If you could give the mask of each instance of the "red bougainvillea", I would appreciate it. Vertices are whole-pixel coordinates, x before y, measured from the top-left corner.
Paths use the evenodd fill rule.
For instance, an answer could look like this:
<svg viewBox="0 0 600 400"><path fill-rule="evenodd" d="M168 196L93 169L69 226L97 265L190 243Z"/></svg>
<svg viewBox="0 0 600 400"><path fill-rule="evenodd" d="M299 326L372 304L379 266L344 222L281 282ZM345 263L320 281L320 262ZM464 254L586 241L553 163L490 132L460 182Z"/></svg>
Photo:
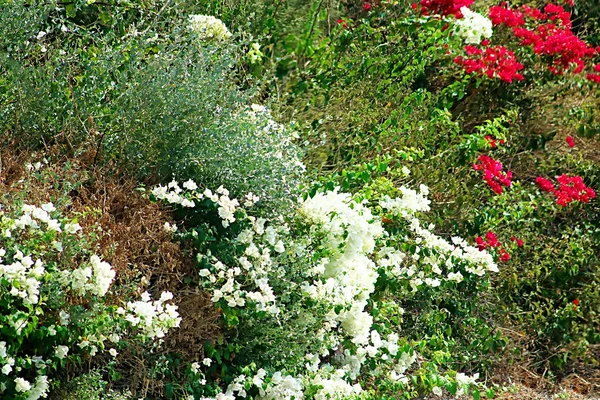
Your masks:
<svg viewBox="0 0 600 400"><path fill-rule="evenodd" d="M503 165L499 162L486 155L481 155L477 164L473 164L473 168L478 171L484 171L483 179L495 193L500 194L503 192L503 186L507 187L511 187L512 171L503 172Z"/></svg>
<svg viewBox="0 0 600 400"><path fill-rule="evenodd" d="M573 137L571 136L567 136L565 140L569 146L569 147L573 148L575 146L575 142Z"/></svg>
<svg viewBox="0 0 600 400"><path fill-rule="evenodd" d="M595 198L596 194L594 190L586 186L583 180L580 176L569 176L564 174L556 178L558 184L557 188L552 182L545 178L541 177L536 178L536 183L541 190L546 192L553 193L556 197L556 203L563 207L575 201L586 203Z"/></svg>
<svg viewBox="0 0 600 400"><path fill-rule="evenodd" d="M475 0L421 0L420 4L421 8L421 13L424 15L440 15L442 16L453 15L457 18L462 18L462 14L460 10L463 7L469 7Z"/></svg>
<svg viewBox="0 0 600 400"><path fill-rule="evenodd" d="M500 246L499 252L501 261L506 262L510 259L510 255L502 245L498 239L495 233L490 231L486 233L485 238L480 236L476 237L476 243L480 251L482 251L488 247L493 248L499 248Z"/></svg>
<svg viewBox="0 0 600 400"><path fill-rule="evenodd" d="M454 62L462 66L466 73L476 73L481 76L485 75L491 78L498 78L511 84L513 80L522 80L524 76L518 72L523 69L523 65L518 62L513 52L502 46L493 46L480 49L474 46L469 45L464 47L467 57L459 56L454 59Z"/></svg>
<svg viewBox="0 0 600 400"><path fill-rule="evenodd" d="M510 8L504 3L499 6L490 7L489 17L495 26L502 25L512 28L513 33L523 46L531 46L535 53L547 59L549 70L556 74L562 74L574 65L574 73L581 73L585 68L585 59L592 57L597 53L595 48L587 44L571 31L572 24L570 12L566 11L563 6L552 4L545 5L543 11L526 5L516 9ZM592 76L588 75L588 79L595 80L594 73Z"/></svg>

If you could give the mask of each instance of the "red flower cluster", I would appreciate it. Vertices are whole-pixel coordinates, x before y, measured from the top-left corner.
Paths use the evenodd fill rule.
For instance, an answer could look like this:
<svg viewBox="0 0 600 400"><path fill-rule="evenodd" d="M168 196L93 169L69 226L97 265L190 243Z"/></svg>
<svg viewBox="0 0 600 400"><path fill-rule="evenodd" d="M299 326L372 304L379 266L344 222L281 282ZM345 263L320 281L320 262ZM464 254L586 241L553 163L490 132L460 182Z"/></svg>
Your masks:
<svg viewBox="0 0 600 400"><path fill-rule="evenodd" d="M463 7L469 7L475 0L421 0L420 4L421 6L421 11L423 15L440 15L442 16L453 15L457 18L462 18L463 16L460 10Z"/></svg>
<svg viewBox="0 0 600 400"><path fill-rule="evenodd" d="M580 176L569 176L564 174L556 178L559 185L558 189L551 181L542 177L536 178L536 183L541 190L552 193L556 196L556 203L563 207L572 202L575 201L586 203L595 198L596 194L594 190L586 186Z"/></svg>
<svg viewBox="0 0 600 400"><path fill-rule="evenodd" d="M363 5L363 10L368 12L369 11L371 10L372 6L370 3L366 2L364 2Z"/></svg>
<svg viewBox="0 0 600 400"><path fill-rule="evenodd" d="M503 185L507 187L511 187L512 172L508 170L505 174L502 170L504 168L500 162L486 155L480 155L479 159L479 163L473 165L474 170L483 170L484 172L483 179L496 194L501 194L503 191Z"/></svg>
<svg viewBox="0 0 600 400"><path fill-rule="evenodd" d="M479 235L476 239L476 242L480 251L482 251L488 247L495 248L500 247L501 245L496 236L493 232L486 232L485 239ZM504 247L501 247L499 251L500 253L500 261L507 262L510 258L510 254L506 251Z"/></svg>
<svg viewBox="0 0 600 400"><path fill-rule="evenodd" d="M486 75L490 78L497 77L506 82L510 83L514 80L523 80L523 75L517 72L523 69L523 65L518 62L513 52L502 46L487 47L483 50L471 45L469 45L464 47L468 57L457 56L453 61L462 66L467 73L477 73L481 76Z"/></svg>
<svg viewBox="0 0 600 400"><path fill-rule="evenodd" d="M588 74L586 78L591 81L593 81L597 83L600 83L600 76L598 73L600 73L600 64L598 64L594 66L594 70L596 73L592 73ZM600 51L596 50L599 52L600 52Z"/></svg>
<svg viewBox="0 0 600 400"><path fill-rule="evenodd" d="M543 11L523 5L518 9L511 9L504 3L500 6L491 7L489 15L493 25L504 25L513 28L513 34L519 38L522 46L531 46L536 54L547 57L551 60L549 70L556 74L561 74L573 65L577 65L574 72L579 73L585 69L585 59L596 55L596 49L588 45L571 31L571 15L561 5L547 4ZM538 25L533 29L526 29L526 17Z"/></svg>
<svg viewBox="0 0 600 400"><path fill-rule="evenodd" d="M569 147L573 148L575 146L575 142L572 136L568 135L565 140L569 146Z"/></svg>
<svg viewBox="0 0 600 400"><path fill-rule="evenodd" d="M341 18L336 20L336 23L343 26L343 27L347 29L348 27L348 22L345 20Z"/></svg>
<svg viewBox="0 0 600 400"><path fill-rule="evenodd" d="M491 148L497 148L498 142L501 146L502 145L506 142L504 141L506 140L502 139L497 142L496 139L492 138L490 135L486 135L485 138Z"/></svg>

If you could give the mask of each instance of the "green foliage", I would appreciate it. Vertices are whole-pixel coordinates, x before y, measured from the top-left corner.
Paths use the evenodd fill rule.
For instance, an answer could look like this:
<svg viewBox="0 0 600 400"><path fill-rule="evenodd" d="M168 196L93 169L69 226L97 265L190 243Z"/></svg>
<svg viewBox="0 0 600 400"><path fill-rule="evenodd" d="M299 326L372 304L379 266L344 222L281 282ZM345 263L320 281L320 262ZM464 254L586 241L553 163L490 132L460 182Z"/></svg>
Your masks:
<svg viewBox="0 0 600 400"><path fill-rule="evenodd" d="M108 383L102 379L102 374L98 371L94 370L87 374L81 375L70 381L65 388L55 395L57 397L50 397L65 400L129 400L134 399L130 393L121 393L108 388Z"/></svg>

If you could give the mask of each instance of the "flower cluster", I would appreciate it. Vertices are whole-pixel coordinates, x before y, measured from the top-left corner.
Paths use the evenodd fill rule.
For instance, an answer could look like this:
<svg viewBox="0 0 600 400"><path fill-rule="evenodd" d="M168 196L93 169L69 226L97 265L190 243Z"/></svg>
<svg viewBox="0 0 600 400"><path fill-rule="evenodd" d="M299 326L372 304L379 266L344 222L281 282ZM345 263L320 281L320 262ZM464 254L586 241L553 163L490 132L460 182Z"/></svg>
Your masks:
<svg viewBox="0 0 600 400"><path fill-rule="evenodd" d="M586 203L597 196L594 190L586 186L583 180L580 176L569 176L564 174L556 178L558 184L558 188L548 179L541 177L536 177L536 183L541 190L552 193L556 196L556 203L559 205L564 207L574 201Z"/></svg>
<svg viewBox="0 0 600 400"><path fill-rule="evenodd" d="M374 252L376 238L384 234L380 221L375 221L371 211L361 203L354 202L349 194L334 192L318 193L305 201L300 209L300 213L312 223L317 225L327 236L324 242L330 255L327 260L323 260L322 268L315 271L315 281L304 285L303 290L312 297L337 305L343 305L347 310L334 317L341 324L342 328L357 344L367 343L373 317L364 311L370 294L374 291L377 278L376 265L367 257Z"/></svg>
<svg viewBox="0 0 600 400"><path fill-rule="evenodd" d="M223 22L219 19L213 16L201 15L192 15L188 18L190 19L190 24L189 28L202 40L208 40L213 39L221 41L229 39L232 35Z"/></svg>
<svg viewBox="0 0 600 400"><path fill-rule="evenodd" d="M495 248L499 248L500 258L501 261L506 262L510 259L510 255L498 240L496 236L493 232L486 232L485 239L479 235L476 239L476 242L480 251L484 251L487 247ZM520 246L522 245L522 240Z"/></svg>
<svg viewBox="0 0 600 400"><path fill-rule="evenodd" d="M476 73L480 76L486 76L489 78L497 78L511 84L513 80L523 80L524 76L518 72L524 68L523 64L519 63L512 51L503 46L491 46L481 49L468 44L465 48L466 56L457 56L453 61L462 66L467 74Z"/></svg>
<svg viewBox="0 0 600 400"><path fill-rule="evenodd" d="M570 13L561 6L553 4L547 4L543 10L532 8L526 5L514 9L504 5L491 7L489 14L491 20L494 25L504 25L512 28L513 33L523 46L531 46L534 52L538 55L546 57L549 61L549 70L556 74L560 74L574 66L574 73L579 73L585 69L585 59L593 57L597 53L595 48L587 44L573 33L571 29L572 24Z"/></svg>
<svg viewBox="0 0 600 400"><path fill-rule="evenodd" d="M170 298L162 296L160 303L151 304L155 307L152 323L148 322L142 302L133 303L123 314L115 313L116 307L108 303L106 298L116 274L112 266L92 252L82 228L77 221L63 216L51 202L37 206L15 201L18 206L6 204L0 212L0 287L5 295L0 306L4 320L4 333L0 334L0 393L7 398L35 400L47 396L50 385L47 372L56 367L71 354L95 356L103 347L108 338L118 343L119 337L116 332L127 334L139 331L142 338L163 336L166 329L175 326L174 320L177 316L172 306L162 303ZM130 329L125 317L127 313L138 316L147 326ZM117 356L117 350L111 349L110 354Z"/></svg>
<svg viewBox="0 0 600 400"><path fill-rule="evenodd" d="M71 288L80 295L84 295L88 292L100 297L104 296L107 292L115 277L115 273L110 264L101 260L97 255L93 255L90 259L90 265L85 267L81 267L72 271L62 271L61 279L64 285L68 286L70 284Z"/></svg>
<svg viewBox="0 0 600 400"><path fill-rule="evenodd" d="M503 167L502 163L486 155L480 155L479 159L479 163L474 164L473 167L475 170L484 172L483 179L494 192L498 194L503 194L503 186L507 187L511 187L512 171L503 172Z"/></svg>
<svg viewBox="0 0 600 400"><path fill-rule="evenodd" d="M499 143L501 145L505 144L505 140L503 139L498 140L489 135L487 135L486 134L485 139L488 143L492 149L498 148L497 147Z"/></svg>
<svg viewBox="0 0 600 400"><path fill-rule="evenodd" d="M493 32L492 27L492 22L486 17L478 13L472 11L466 7L462 7L460 10L463 17L455 22L455 30L458 35L464 38L466 44L480 44L483 39L489 39L492 35Z"/></svg>
<svg viewBox="0 0 600 400"><path fill-rule="evenodd" d="M177 311L177 306L165 303L173 298L172 292L163 292L158 300L152 301L149 292L144 292L141 297L141 300L133 302L128 302L125 309L121 308L117 309L118 314L125 315L125 320L129 322L140 330L145 337L151 339L164 337L168 330L175 327L179 327L181 319Z"/></svg>
<svg viewBox="0 0 600 400"><path fill-rule="evenodd" d="M421 0L420 4L421 8L422 15L440 15L442 16L453 15L457 18L461 18L463 16L462 11L463 8L467 8L473 4L474 0Z"/></svg>

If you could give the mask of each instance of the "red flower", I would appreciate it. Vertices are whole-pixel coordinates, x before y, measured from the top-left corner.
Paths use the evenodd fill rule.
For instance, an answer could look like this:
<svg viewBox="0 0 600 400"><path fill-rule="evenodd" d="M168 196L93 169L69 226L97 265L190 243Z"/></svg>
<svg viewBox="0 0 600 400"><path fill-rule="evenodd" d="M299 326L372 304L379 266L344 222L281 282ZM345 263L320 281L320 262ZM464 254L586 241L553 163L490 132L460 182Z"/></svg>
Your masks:
<svg viewBox="0 0 600 400"><path fill-rule="evenodd" d="M370 11L372 7L370 3L366 2L364 2L363 6L363 10L366 11Z"/></svg>
<svg viewBox="0 0 600 400"><path fill-rule="evenodd" d="M462 66L465 72L469 74L476 73L480 76L486 76L491 79L496 78L506 82L510 83L514 80L523 80L523 75L517 72L525 68L522 64L518 62L513 52L502 46L487 47L482 50L474 46L469 45L465 47L465 51L468 57L464 57L460 56L455 58L454 62Z"/></svg>
<svg viewBox="0 0 600 400"><path fill-rule="evenodd" d="M573 137L569 135L569 136L566 137L566 142L568 143L569 147L573 148L575 145L575 143Z"/></svg>
<svg viewBox="0 0 600 400"><path fill-rule="evenodd" d="M546 192L550 192L553 193L554 191L554 185L552 182L545 178L541 177L537 177L536 179L536 183L541 190Z"/></svg>
<svg viewBox="0 0 600 400"><path fill-rule="evenodd" d="M460 10L463 7L469 7L475 0L420 0L421 10L424 15L432 15L437 14L443 16L453 15L457 18L462 18L463 16Z"/></svg>
<svg viewBox="0 0 600 400"><path fill-rule="evenodd" d="M342 20L341 18L336 20L337 24L341 25L345 28L348 28L348 22L343 19Z"/></svg>
<svg viewBox="0 0 600 400"><path fill-rule="evenodd" d="M524 243L522 239L518 239L517 242L518 247L523 247Z"/></svg>
<svg viewBox="0 0 600 400"><path fill-rule="evenodd" d="M502 170L504 168L500 162L486 155L481 155L479 158L479 163L474 164L473 167L476 171L483 170L483 179L495 193L500 194L503 192L503 186L507 187L511 187L512 172L508 170L505 174Z"/></svg>
<svg viewBox="0 0 600 400"><path fill-rule="evenodd" d="M574 305L577 306L579 305L579 301L578 299L574 299L573 302Z"/></svg>
<svg viewBox="0 0 600 400"><path fill-rule="evenodd" d="M486 234L486 238L487 244L491 247L496 247L500 246L500 242L498 240L496 236L493 232L487 232Z"/></svg>
<svg viewBox="0 0 600 400"><path fill-rule="evenodd" d="M508 262L510 258L510 254L503 248L501 248L500 253L501 253L500 260L503 262Z"/></svg>
<svg viewBox="0 0 600 400"><path fill-rule="evenodd" d="M596 74L587 74L586 79L593 82L598 83L600 83L600 75Z"/></svg>
<svg viewBox="0 0 600 400"><path fill-rule="evenodd" d="M481 236L479 236L476 238L476 242L480 251L483 251L487 246L486 242L484 240Z"/></svg>

